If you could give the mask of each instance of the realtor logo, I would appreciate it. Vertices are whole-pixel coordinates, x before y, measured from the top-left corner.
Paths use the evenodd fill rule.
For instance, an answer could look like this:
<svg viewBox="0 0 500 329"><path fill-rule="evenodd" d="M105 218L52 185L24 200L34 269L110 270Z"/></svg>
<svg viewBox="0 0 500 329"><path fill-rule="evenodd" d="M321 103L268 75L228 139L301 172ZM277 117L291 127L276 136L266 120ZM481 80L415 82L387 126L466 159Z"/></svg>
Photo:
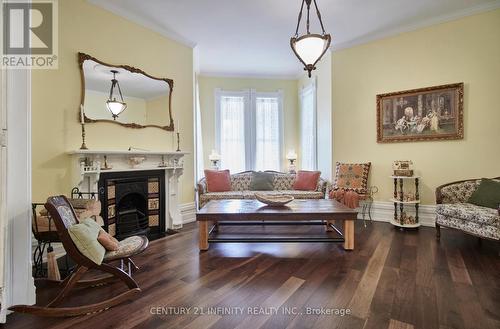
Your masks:
<svg viewBox="0 0 500 329"><path fill-rule="evenodd" d="M30 2L20 1L11 1L3 3L2 10L3 22L2 26L3 30L2 50L2 67L15 68L30 68L53 69L57 69L57 2L48 0Z"/></svg>

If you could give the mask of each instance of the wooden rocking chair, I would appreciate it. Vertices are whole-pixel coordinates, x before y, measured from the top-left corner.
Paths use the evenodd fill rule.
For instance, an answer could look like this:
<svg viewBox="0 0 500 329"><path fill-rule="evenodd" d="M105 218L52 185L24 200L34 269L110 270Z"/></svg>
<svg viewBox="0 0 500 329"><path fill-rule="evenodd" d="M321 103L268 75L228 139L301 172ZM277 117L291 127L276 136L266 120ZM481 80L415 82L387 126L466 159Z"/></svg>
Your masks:
<svg viewBox="0 0 500 329"><path fill-rule="evenodd" d="M77 248L69 235L68 228L78 223L77 217L73 208L65 196L56 196L48 198L45 205L54 221L61 241L69 257L73 259L77 265L73 273L63 280L54 280L44 279L45 282L63 287L57 296L45 306L15 305L8 309L12 311L50 317L68 317L98 312L109 308L131 298L141 291L136 282L131 276L131 267L137 270L138 268L130 258L146 249L149 240L144 236L136 236L130 237L120 242L119 251L107 252L102 263L98 265L82 254ZM73 288L80 288L101 285L109 282L117 278L122 281L128 286L128 290L116 296L95 304L71 307L60 307L61 302L65 299ZM90 269L95 269L111 274L91 280L81 280L82 276ZM120 261L120 267L109 265L109 261ZM128 270L124 272L124 262L128 266Z"/></svg>

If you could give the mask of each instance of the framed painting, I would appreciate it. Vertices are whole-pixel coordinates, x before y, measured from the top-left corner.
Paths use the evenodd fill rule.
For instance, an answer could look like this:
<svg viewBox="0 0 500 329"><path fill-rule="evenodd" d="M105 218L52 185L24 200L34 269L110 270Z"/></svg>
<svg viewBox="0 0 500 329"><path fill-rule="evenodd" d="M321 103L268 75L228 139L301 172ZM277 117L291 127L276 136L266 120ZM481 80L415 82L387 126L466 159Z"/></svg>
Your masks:
<svg viewBox="0 0 500 329"><path fill-rule="evenodd" d="M438 86L381 94L377 95L377 142L381 143L398 142L463 139L464 132L463 115L463 97L464 83L457 83Z"/></svg>

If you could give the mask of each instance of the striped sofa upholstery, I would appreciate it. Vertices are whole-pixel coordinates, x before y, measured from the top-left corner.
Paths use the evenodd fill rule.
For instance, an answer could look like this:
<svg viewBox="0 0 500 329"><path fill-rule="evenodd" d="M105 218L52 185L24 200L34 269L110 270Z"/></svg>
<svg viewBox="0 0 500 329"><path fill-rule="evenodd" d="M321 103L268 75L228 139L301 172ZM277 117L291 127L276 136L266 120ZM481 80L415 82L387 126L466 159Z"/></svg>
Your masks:
<svg viewBox="0 0 500 329"><path fill-rule="evenodd" d="M315 191L299 191L293 189L293 184L295 180L295 174L269 171L266 171L274 173L273 186L273 191L254 191L250 190L252 171L243 172L231 175L231 191L223 192L208 192L205 178L202 178L197 185L198 207L201 208L210 200L232 199L255 199L255 194L256 192L268 194L285 194L294 196L297 199L324 199L329 187L329 183L321 177Z"/></svg>

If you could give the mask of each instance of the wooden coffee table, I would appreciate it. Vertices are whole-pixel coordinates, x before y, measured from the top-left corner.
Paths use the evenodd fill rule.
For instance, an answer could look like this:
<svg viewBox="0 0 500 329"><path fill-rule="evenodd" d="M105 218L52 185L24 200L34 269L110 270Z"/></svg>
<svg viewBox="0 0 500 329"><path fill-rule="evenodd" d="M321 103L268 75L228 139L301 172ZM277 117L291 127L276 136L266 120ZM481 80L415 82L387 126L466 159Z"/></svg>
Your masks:
<svg viewBox="0 0 500 329"><path fill-rule="evenodd" d="M344 250L354 250L354 222L357 218L358 212L334 200L324 199L315 199L313 200L295 200L283 207L270 207L256 200L212 200L197 212L196 217L199 227L199 250L208 250L210 242L344 242ZM219 225L324 225L327 231L334 231L341 237L310 237L304 236L292 238L283 237L279 238L268 238L264 236L256 238L222 238L212 237L212 233L218 231ZM335 221L340 221L344 224L342 232L334 225ZM209 228L210 222L214 225Z"/></svg>

